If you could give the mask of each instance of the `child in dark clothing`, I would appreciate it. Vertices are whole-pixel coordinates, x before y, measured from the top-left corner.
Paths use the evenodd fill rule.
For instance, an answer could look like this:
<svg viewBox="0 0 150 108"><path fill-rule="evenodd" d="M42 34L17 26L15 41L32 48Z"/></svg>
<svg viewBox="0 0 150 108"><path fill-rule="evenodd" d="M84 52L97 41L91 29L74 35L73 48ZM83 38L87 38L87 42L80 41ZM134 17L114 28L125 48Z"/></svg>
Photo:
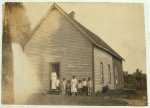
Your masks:
<svg viewBox="0 0 150 108"><path fill-rule="evenodd" d="M66 87L66 95L71 95L71 84L70 80L67 80Z"/></svg>
<svg viewBox="0 0 150 108"><path fill-rule="evenodd" d="M87 83L86 78L83 78L82 87L82 91L83 95L87 95L88 93L87 87Z"/></svg>

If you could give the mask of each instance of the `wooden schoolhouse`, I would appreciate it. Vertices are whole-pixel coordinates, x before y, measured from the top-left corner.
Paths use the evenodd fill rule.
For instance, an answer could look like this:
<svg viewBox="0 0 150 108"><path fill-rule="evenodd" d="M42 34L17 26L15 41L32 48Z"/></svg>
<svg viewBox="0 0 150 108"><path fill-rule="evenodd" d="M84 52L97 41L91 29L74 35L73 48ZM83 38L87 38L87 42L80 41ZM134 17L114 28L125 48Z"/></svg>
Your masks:
<svg viewBox="0 0 150 108"><path fill-rule="evenodd" d="M45 92L50 90L50 76L52 71L55 71L60 79L64 77L67 79L71 79L74 74L78 80L81 79L90 77L92 79L94 92L101 91L104 85L108 85L109 89L119 89L123 87L124 83L123 78L123 74L122 63L124 59L106 43L98 36L92 32L82 25L74 18L75 12L67 13L61 8L56 4L54 3L49 9L45 16L41 19L30 34L26 39L23 44L23 49L25 53L33 62L37 69L37 74L42 86L39 88L39 92Z"/></svg>

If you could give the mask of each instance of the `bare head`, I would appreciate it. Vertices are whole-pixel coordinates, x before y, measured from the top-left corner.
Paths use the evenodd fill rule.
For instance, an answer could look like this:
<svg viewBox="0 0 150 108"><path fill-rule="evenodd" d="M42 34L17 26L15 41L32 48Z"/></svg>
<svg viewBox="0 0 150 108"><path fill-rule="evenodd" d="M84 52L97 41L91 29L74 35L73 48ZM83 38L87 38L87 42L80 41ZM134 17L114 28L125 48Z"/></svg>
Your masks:
<svg viewBox="0 0 150 108"><path fill-rule="evenodd" d="M83 78L83 81L86 81L86 78Z"/></svg>
<svg viewBox="0 0 150 108"><path fill-rule="evenodd" d="M65 79L67 78L63 78L63 81L67 80Z"/></svg>
<svg viewBox="0 0 150 108"><path fill-rule="evenodd" d="M67 80L67 83L70 83L70 80Z"/></svg>
<svg viewBox="0 0 150 108"><path fill-rule="evenodd" d="M80 83L81 83L81 80L77 81Z"/></svg>
<svg viewBox="0 0 150 108"><path fill-rule="evenodd" d="M75 79L75 77L77 76L73 75L73 79Z"/></svg>
<svg viewBox="0 0 150 108"><path fill-rule="evenodd" d="M89 77L88 80L89 81L92 79Z"/></svg>

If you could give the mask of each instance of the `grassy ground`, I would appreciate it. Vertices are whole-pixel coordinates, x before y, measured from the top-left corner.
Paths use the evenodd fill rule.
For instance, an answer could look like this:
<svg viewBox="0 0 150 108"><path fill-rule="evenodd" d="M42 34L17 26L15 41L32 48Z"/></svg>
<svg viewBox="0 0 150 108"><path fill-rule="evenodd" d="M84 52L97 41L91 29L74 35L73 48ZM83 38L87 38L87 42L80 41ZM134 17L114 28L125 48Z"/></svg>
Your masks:
<svg viewBox="0 0 150 108"><path fill-rule="evenodd" d="M116 105L118 106L123 105L127 105L127 102L118 100L116 99L111 99L111 98L107 96L103 97L97 96L69 96L55 95L51 95L47 94L43 95L41 94L37 94L39 95L34 95L31 97L30 98L26 103L26 104L47 105L89 105L87 106L92 105L96 106L103 105L101 106L108 105L106 106Z"/></svg>
<svg viewBox="0 0 150 108"><path fill-rule="evenodd" d="M137 95L107 95L109 94L105 95L89 96L64 96L60 95L44 94L34 94L31 96L30 96L28 100L24 103L22 104L37 105L76 105L91 106L127 106L125 105L134 106L145 106L147 105L147 101L146 92L144 91L139 91L138 90Z"/></svg>

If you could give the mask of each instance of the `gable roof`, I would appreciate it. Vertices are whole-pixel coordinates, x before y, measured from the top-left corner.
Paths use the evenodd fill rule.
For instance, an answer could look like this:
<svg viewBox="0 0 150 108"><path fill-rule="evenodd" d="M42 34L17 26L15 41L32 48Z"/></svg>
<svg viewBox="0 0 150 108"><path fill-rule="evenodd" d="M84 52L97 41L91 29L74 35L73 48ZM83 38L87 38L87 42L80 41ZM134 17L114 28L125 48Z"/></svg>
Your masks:
<svg viewBox="0 0 150 108"><path fill-rule="evenodd" d="M68 20L78 29L90 40L93 44L99 48L104 50L117 58L121 60L125 60L115 51L107 44L98 36L86 28L73 18L63 10L55 3L49 8L49 9L45 16L42 18L32 31L27 37L23 43L22 44L23 48L27 42L38 28L47 17L52 9L58 9L58 11L60 11L67 19Z"/></svg>

